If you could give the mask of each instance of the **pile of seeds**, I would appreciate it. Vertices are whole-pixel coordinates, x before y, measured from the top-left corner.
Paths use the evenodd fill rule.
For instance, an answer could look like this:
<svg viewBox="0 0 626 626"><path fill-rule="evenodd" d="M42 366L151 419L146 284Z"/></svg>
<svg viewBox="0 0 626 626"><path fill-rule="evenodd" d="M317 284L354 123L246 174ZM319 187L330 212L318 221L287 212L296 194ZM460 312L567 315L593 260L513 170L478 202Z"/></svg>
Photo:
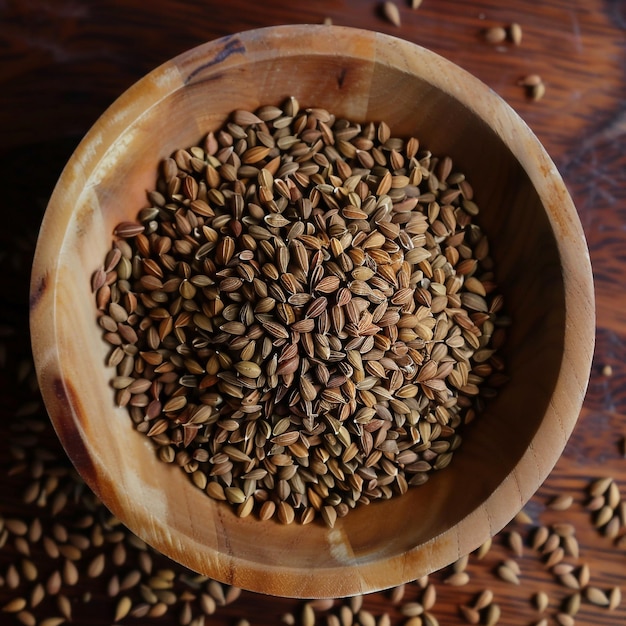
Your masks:
<svg viewBox="0 0 626 626"><path fill-rule="evenodd" d="M263 106L255 112L236 110L221 130L209 133L201 145L179 150L163 161L156 189L148 194L152 205L140 211L137 221L118 224L114 244L92 281L105 339L113 346L107 363L118 371L112 382L120 406L127 406L137 429L152 439L162 461L180 465L200 489L235 506L238 515L307 523L320 516L329 526L358 504L405 493L409 486L425 483L431 471L446 468L461 441L460 428L472 420L505 379L502 360L496 352L503 343L507 318L498 315L504 301L496 291L488 241L473 219L478 213L471 186L448 157L436 158L413 138L394 138L385 122L358 124L317 108L302 109L293 97L281 107Z"/></svg>

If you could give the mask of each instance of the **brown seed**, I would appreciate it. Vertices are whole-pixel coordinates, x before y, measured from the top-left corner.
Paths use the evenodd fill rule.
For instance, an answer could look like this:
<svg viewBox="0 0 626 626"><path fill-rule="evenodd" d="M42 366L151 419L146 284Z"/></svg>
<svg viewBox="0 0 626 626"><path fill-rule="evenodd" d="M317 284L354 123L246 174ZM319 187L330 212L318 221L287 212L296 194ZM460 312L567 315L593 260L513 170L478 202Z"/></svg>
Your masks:
<svg viewBox="0 0 626 626"><path fill-rule="evenodd" d="M2 606L2 611L8 613L16 613L25 609L27 605L27 600L24 598L18 597L11 600Z"/></svg>
<svg viewBox="0 0 626 626"><path fill-rule="evenodd" d="M15 616L19 622L25 626L37 626L37 619L30 611L24 610L19 612Z"/></svg>

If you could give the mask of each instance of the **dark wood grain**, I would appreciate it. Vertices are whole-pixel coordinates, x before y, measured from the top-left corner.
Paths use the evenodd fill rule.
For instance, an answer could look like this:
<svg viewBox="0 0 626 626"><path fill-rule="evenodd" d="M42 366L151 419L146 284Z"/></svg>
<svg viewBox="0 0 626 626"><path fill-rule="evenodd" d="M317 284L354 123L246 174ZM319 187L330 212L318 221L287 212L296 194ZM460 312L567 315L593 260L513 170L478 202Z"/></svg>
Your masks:
<svg viewBox="0 0 626 626"><path fill-rule="evenodd" d="M469 70L507 100L534 130L559 167L575 201L589 243L597 297L597 349L586 401L579 423L557 467L527 508L535 523L569 522L575 525L581 557L568 559L574 564L589 563L593 584L603 588L621 586L626 596L626 550L598 532L586 507L588 483L595 477L612 475L626 497L626 463L620 441L626 434L626 296L623 277L626 265L626 5L619 0L524 2L425 0L417 12L399 2L402 24L399 29L381 19L377 2L353 0L302 3L284 0L267 3L247 1L102 0L98 2L25 0L0 3L0 168L3 192L0 202L6 225L0 230L1 289L0 294L1 393L0 414L0 515L28 520L39 514L48 524L52 521L50 506L23 505L23 494L33 479L15 458L24 439L23 421L45 425L37 439L57 459L46 467L68 467L62 452L40 406L32 374L27 323L30 262L37 230L50 191L73 147L105 108L132 83L163 61L199 43L245 29L284 23L318 23L329 16L334 23L382 31L424 45ZM457 608L486 587L492 589L504 613L500 623L515 626L534 623L541 617L528 601L534 592L546 588L552 600L548 614L553 616L568 591L554 580L537 553L527 547L521 560L522 580L520 587L498 581L493 571L501 559L511 556L502 533L485 560L470 559L471 582L460 589L441 584L445 571L432 577L439 591L433 612L442 624L463 624ZM106 584L116 568L109 566L108 575L65 590L74 603L75 624L111 624L116 603L106 596ZM230 606L218 609L209 623L227 624L242 616L254 624L277 624L285 611L299 610L300 603L246 593ZM522 45L489 45L480 38L483 27L513 22L523 25ZM626 622L626 602L613 612L584 603L575 623L615 626ZM527 73L539 73L548 86L541 102L531 102L516 81ZM363 605L376 615L387 612L395 624L405 620L384 592L367 597ZM5 579L10 563L24 559L12 538L0 551L0 579ZM48 577L61 562L51 562L37 543L30 558L40 566L41 577ZM569 511L556 512L545 509L550 497L570 493L576 501ZM129 624L177 624L181 606L175 606L160 620L124 620ZM17 594L28 594L34 582L13 590L0 585L0 607ZM58 518L69 525L82 513L71 501ZM45 601L35 612L40 618L58 614L54 601ZM405 599L416 600L422 596L418 584L408 585ZM1 613L0 624L20 623ZM612 365L612 377L601 373L606 364ZM516 526L526 537L531 527ZM158 566L172 566L155 555ZM77 564L85 568L91 552Z"/></svg>

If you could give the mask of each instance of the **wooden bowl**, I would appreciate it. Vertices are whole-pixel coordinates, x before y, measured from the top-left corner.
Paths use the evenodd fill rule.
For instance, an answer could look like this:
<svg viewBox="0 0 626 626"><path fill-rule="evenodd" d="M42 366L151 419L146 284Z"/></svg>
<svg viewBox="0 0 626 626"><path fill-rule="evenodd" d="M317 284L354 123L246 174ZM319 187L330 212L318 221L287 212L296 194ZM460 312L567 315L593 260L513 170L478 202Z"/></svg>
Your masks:
<svg viewBox="0 0 626 626"><path fill-rule="evenodd" d="M65 167L48 206L37 247L31 283L31 326L34 355L45 404L65 449L85 481L120 520L153 547L191 569L248 590L290 597L335 597L375 591L409 581L450 564L476 548L510 521L542 483L560 456L577 419L587 385L594 343L594 311L591 265L577 213L556 168L534 135L510 107L478 80L437 55L408 42L377 33L330 26L282 26L238 34L199 46L162 65L123 94L92 127ZM330 529L322 524L288 525L237 517L229 507L213 500L192 485L183 471L160 462L147 438L135 431L126 410L116 407L105 362L107 350L98 325L90 280L111 245L113 228L121 221L133 219L146 202L146 190L154 188L159 161L178 148L196 144L208 130L219 128L231 111L281 103L291 94L304 106L322 107L354 121L387 121L396 136L416 135L434 154L449 154L472 183L482 210L479 223L489 237L500 284L513 320L505 351L510 382L468 430L450 466L402 497L358 507Z"/></svg>

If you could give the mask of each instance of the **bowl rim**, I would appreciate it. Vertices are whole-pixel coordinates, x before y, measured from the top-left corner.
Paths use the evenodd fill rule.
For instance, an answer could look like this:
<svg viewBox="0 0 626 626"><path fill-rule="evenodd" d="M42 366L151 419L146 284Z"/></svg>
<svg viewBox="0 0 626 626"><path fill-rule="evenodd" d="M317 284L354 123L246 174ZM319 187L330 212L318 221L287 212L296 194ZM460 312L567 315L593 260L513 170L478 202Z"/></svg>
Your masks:
<svg viewBox="0 0 626 626"><path fill-rule="evenodd" d="M155 93L161 100L186 87L185 82L199 77L210 65L196 67L183 76L183 68L192 68L197 58L205 57L232 67L245 62L250 51L270 59L277 47L283 55L302 55L302 40L318 42L306 54L341 54L342 42L355 37L358 44L350 47L350 53L367 62L384 50L386 62L407 70L419 68L423 79L460 102L480 119L488 119L491 127L527 173L543 203L554 235L562 267L566 315L562 364L553 394L556 401L547 408L558 428L541 424L529 447L511 473L480 507L447 531L404 554L321 570L315 577L307 567L297 571L274 564L250 562L233 554L216 554L210 560L197 553L197 545L188 545L190 560L183 564L197 571L211 569L213 578L257 592L292 597L345 596L376 591L415 579L424 562L433 555L434 542L449 543L449 552L462 556L470 544L475 548L510 522L512 508L521 509L550 473L537 470L537 455L548 455L554 465L562 452L576 422L583 401L591 367L595 331L594 300L591 265L582 227L572 200L554 163L527 124L502 98L472 74L431 50L391 35L351 27L307 24L274 26L250 30L200 44L155 68L120 95L92 126L69 159L52 194L40 229L30 286L31 343L45 406L56 406L59 396L65 394L69 413L77 410L68 391L52 387L43 371L51 367L62 372L61 353L49 351L59 332L55 306L51 316L45 305L54 304L54 286L58 280L59 261L54 261L41 248L62 243L68 224L58 220L67 188L80 188L107 157L108 146L98 146L99 131L107 125L117 139L146 105L152 106ZM180 554L179 539L163 534L145 539L165 555ZM125 524L124 512L86 475L86 483ZM51 412L50 418L65 448L67 443L66 414ZM325 577L328 592L319 594L319 577ZM523 483L518 479L522 472L534 478ZM452 562L438 562L433 556L436 570ZM214 561L226 560L219 568ZM540 442L544 435L549 445ZM434 71L443 66L447 72Z"/></svg>

